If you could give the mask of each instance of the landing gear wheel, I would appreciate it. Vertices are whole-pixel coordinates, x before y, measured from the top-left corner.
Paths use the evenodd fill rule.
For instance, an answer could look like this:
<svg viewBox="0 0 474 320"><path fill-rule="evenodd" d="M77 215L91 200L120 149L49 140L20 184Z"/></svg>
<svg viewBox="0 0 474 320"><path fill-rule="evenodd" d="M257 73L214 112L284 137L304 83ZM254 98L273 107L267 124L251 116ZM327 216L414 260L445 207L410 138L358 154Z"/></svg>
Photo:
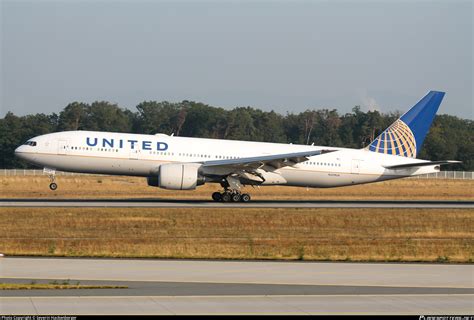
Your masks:
<svg viewBox="0 0 474 320"><path fill-rule="evenodd" d="M222 201L225 202L230 202L232 197L231 198L231 194L228 192L224 192L221 196Z"/></svg>
<svg viewBox="0 0 474 320"><path fill-rule="evenodd" d="M236 194L233 194L231 198L232 198L232 202L240 202L241 198L241 195L238 193L234 193Z"/></svg>
<svg viewBox="0 0 474 320"><path fill-rule="evenodd" d="M221 193L217 192L214 192L212 195L212 199L217 202L221 201L222 200L222 196Z"/></svg>
<svg viewBox="0 0 474 320"><path fill-rule="evenodd" d="M249 194L242 194L241 197L241 201L244 202L249 202L251 198Z"/></svg>
<svg viewBox="0 0 474 320"><path fill-rule="evenodd" d="M52 191L53 189L53 191L57 189L57 184L53 182L53 183L50 184L49 187Z"/></svg>

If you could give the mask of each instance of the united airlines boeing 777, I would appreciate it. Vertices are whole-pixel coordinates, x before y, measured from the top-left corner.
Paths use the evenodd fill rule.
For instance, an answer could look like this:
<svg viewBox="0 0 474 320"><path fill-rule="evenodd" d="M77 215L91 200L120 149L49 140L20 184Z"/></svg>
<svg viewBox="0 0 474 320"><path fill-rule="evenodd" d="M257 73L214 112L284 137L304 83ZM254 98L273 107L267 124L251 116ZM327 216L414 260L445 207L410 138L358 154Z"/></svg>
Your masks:
<svg viewBox="0 0 474 320"><path fill-rule="evenodd" d="M442 164L456 163L460 161L431 161L416 159L443 97L443 92L431 91L365 148L359 149L242 141L180 137L163 134L150 135L84 131L70 131L53 133L34 137L14 150L17 156L33 164L44 168L51 178L50 189L56 190L55 170L85 173L137 176L146 177L149 186L175 190L192 190L205 183L219 183L224 190L212 194L212 200L228 202L250 201L250 194L240 192L245 185L281 185L305 187L335 187L361 184L420 175L439 171Z"/></svg>

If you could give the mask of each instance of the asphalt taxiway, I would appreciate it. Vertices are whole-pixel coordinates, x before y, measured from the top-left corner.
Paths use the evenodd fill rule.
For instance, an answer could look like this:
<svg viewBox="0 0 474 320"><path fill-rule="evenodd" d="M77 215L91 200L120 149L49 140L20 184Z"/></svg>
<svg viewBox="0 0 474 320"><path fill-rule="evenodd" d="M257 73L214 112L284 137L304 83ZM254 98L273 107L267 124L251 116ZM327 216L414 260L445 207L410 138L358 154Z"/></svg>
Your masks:
<svg viewBox="0 0 474 320"><path fill-rule="evenodd" d="M360 200L356 201L350 200L344 201L316 200L318 201L298 200L253 200L248 203L227 203L199 200L146 199L0 199L0 207L97 207L102 208L106 207L119 208L419 208L442 209L474 209L474 201L402 201L392 200L382 201Z"/></svg>
<svg viewBox="0 0 474 320"><path fill-rule="evenodd" d="M55 279L56 284L66 281L70 284L102 286L120 286L125 288L107 289L80 289L80 296L238 296L281 295L396 295L423 295L446 294L474 294L474 288L423 287L371 286L325 285L306 285L272 284L214 283L143 281L118 281L63 279ZM77 296L78 292L74 290L64 290L37 289L33 290L12 290L0 292L0 296L9 297L32 297ZM0 278L0 283L28 284L32 283L43 284L50 284L53 279L30 279Z"/></svg>
<svg viewBox="0 0 474 320"><path fill-rule="evenodd" d="M0 281L18 283L61 281L67 279L72 283L127 285L126 289L31 290L0 291L0 314L185 314L190 313L197 314L276 313L281 314L384 313L421 314L472 314L474 310L474 265L375 263L284 262L267 262L176 260L37 258L7 258L0 259Z"/></svg>

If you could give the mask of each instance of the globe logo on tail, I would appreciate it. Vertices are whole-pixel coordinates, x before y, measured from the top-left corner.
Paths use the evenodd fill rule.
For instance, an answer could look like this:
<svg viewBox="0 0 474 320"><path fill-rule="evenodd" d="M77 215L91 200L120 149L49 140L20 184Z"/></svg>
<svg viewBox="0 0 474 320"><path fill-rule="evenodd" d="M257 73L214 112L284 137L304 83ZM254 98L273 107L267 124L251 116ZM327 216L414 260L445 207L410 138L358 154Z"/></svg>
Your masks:
<svg viewBox="0 0 474 320"><path fill-rule="evenodd" d="M374 152L416 158L416 141L413 133L409 126L399 119L387 129L374 140L366 149Z"/></svg>

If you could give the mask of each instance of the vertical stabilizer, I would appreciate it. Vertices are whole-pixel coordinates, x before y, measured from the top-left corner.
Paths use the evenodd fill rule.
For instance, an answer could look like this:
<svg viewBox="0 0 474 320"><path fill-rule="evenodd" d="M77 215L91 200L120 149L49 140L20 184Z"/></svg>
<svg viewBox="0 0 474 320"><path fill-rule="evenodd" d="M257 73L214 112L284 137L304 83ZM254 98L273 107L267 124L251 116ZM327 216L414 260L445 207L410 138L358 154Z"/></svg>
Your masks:
<svg viewBox="0 0 474 320"><path fill-rule="evenodd" d="M397 120L387 129L383 132L366 148L370 151L415 158L420 151L424 140L427 134L443 98L445 94L444 92L431 91L426 95L414 106Z"/></svg>

